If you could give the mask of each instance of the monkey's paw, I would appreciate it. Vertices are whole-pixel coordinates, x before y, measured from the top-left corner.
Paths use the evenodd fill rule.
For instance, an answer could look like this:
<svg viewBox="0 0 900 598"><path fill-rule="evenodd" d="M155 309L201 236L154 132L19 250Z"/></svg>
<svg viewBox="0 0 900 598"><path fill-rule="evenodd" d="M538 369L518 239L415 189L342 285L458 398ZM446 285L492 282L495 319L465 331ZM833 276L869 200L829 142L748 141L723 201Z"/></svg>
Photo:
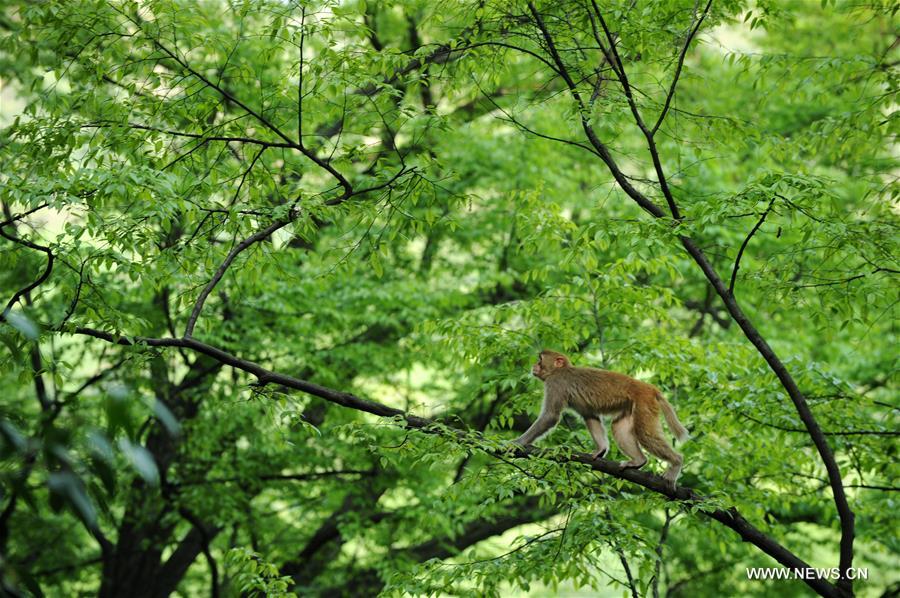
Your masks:
<svg viewBox="0 0 900 598"><path fill-rule="evenodd" d="M591 456L592 460L603 458L608 454L609 450L609 448L605 448L607 449L598 450L594 452Z"/></svg>

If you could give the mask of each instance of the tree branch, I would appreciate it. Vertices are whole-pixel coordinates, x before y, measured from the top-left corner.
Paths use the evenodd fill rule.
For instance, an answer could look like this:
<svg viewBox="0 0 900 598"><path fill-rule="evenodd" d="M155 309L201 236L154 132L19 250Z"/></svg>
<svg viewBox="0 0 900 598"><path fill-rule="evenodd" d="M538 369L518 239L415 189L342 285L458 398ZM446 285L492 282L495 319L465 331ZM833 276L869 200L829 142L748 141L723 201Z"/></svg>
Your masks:
<svg viewBox="0 0 900 598"><path fill-rule="evenodd" d="M741 258L752 237L763 224L769 212L770 212L777 197L773 197L757 222L748 234L740 247L736 257L732 272L728 289L729 293L733 294Z"/></svg>
<svg viewBox="0 0 900 598"><path fill-rule="evenodd" d="M49 203L42 203L36 207L19 214L13 215L10 214L7 219L0 223L0 230L4 227L14 223L36 212L49 206Z"/></svg>
<svg viewBox="0 0 900 598"><path fill-rule="evenodd" d="M660 188L666 201L672 216L675 220L681 220L682 217L668 184L662 165L658 149L654 139L654 132L648 129L642 118L636 102L633 96L632 89L619 54L616 47L615 38L609 29L595 0L591 0L593 9L609 43L613 62L610 64L617 64L618 68L614 70L623 88L629 106L636 124L645 137ZM686 46L683 51L687 50Z"/></svg>
<svg viewBox="0 0 900 598"><path fill-rule="evenodd" d="M656 548L656 557L654 567L654 573L651 581L653 598L659 598L659 586L662 562L663 562L663 549L668 537L669 527L673 517L668 508L664 509L664 522L661 529L659 539Z"/></svg>
<svg viewBox="0 0 900 598"><path fill-rule="evenodd" d="M273 233L291 222L290 218L276 220L267 227L256 232L233 247L198 297L185 328L184 337L188 338L192 336L195 325L205 302L209 295L224 275L226 271L238 254L254 244L268 237Z"/></svg>
<svg viewBox="0 0 900 598"><path fill-rule="evenodd" d="M49 277L53 268L55 256L49 247L37 244L8 233L4 231L2 226L0 226L0 236L1 236L17 244L45 253L47 256L47 264L42 274L34 281L23 288L15 292L13 296L7 303L3 311L0 315L0 319L8 320L8 316L12 308L20 299L45 282Z"/></svg>
<svg viewBox="0 0 900 598"><path fill-rule="evenodd" d="M663 108L656 122L650 131L651 135L655 134L663 122L670 107L683 66L687 52L692 40L701 26L703 21L707 15L713 0L708 0L699 19L698 19L688 35L686 40L679 55L675 72L670 88L667 94Z"/></svg>
<svg viewBox="0 0 900 598"><path fill-rule="evenodd" d="M98 121L91 123L83 124L81 128L126 127L132 129L154 132L166 135L199 140L203 142L217 141L241 143L277 148L296 149L296 145L292 142L279 142L239 136L211 135L199 133L192 133L151 126L132 122L124 123L109 121Z"/></svg>

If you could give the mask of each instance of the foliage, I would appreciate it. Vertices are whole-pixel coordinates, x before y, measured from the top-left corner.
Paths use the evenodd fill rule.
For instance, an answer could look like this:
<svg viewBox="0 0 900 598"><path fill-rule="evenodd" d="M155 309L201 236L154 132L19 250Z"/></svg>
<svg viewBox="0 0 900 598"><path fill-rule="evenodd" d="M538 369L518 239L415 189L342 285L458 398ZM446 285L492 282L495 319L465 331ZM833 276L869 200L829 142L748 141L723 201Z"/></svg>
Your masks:
<svg viewBox="0 0 900 598"><path fill-rule="evenodd" d="M539 595L566 589L587 594L808 595L803 581L748 581L745 568L779 564L709 515L733 508L765 536L814 567L836 567L847 521L835 482L855 515L855 567L868 567L870 578L854 584L860 596L898 588L896 349L898 58L899 31L891 3L811 2L488 2L234 0L226 2L84 0L79 2L4 2L0 11L1 151L0 282L5 309L0 324L0 569L3 592L18 595L98 593L103 596L420 594ZM570 416L528 456L507 445L537 413L541 390L527 368L541 347L566 351L579 363L628 373L661 387L692 432L681 482L705 499L697 502L585 466L576 455L592 449L582 424ZM807 404L840 472L838 480L802 413Z"/></svg>

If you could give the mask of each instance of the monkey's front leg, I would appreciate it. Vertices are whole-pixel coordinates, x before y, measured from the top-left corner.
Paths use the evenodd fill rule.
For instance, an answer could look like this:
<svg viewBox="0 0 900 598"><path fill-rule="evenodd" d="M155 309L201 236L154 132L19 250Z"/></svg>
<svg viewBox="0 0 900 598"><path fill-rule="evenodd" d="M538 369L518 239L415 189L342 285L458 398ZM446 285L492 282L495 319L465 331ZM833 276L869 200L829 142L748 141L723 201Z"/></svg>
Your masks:
<svg viewBox="0 0 900 598"><path fill-rule="evenodd" d="M549 409L545 406L539 418L531 425L527 431L514 441L523 446L527 446L554 427L559 421L561 414L561 409Z"/></svg>
<svg viewBox="0 0 900 598"><path fill-rule="evenodd" d="M596 445L597 449L592 455L592 459L605 457L609 450L609 443L608 436L603 423L599 417L584 417L585 423Z"/></svg>

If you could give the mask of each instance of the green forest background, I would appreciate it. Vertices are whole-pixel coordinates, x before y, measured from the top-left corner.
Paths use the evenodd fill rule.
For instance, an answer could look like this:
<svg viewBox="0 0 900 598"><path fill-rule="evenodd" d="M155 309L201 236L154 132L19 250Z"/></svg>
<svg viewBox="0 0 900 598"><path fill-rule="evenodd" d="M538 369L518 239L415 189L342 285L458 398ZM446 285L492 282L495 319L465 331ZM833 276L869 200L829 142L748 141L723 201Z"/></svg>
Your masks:
<svg viewBox="0 0 900 598"><path fill-rule="evenodd" d="M98 1L0 1L0 534L0 593L18 596L451 596L896 596L900 591L897 353L900 4L887 1L596 0ZM573 414L529 451L510 444L537 415L543 390L529 369L542 347L565 351L575 363L625 372L661 388L691 432L678 489L666 488L657 459L640 471L622 471L619 452L592 462L590 436ZM747 567L867 568L868 579L748 580Z"/></svg>

